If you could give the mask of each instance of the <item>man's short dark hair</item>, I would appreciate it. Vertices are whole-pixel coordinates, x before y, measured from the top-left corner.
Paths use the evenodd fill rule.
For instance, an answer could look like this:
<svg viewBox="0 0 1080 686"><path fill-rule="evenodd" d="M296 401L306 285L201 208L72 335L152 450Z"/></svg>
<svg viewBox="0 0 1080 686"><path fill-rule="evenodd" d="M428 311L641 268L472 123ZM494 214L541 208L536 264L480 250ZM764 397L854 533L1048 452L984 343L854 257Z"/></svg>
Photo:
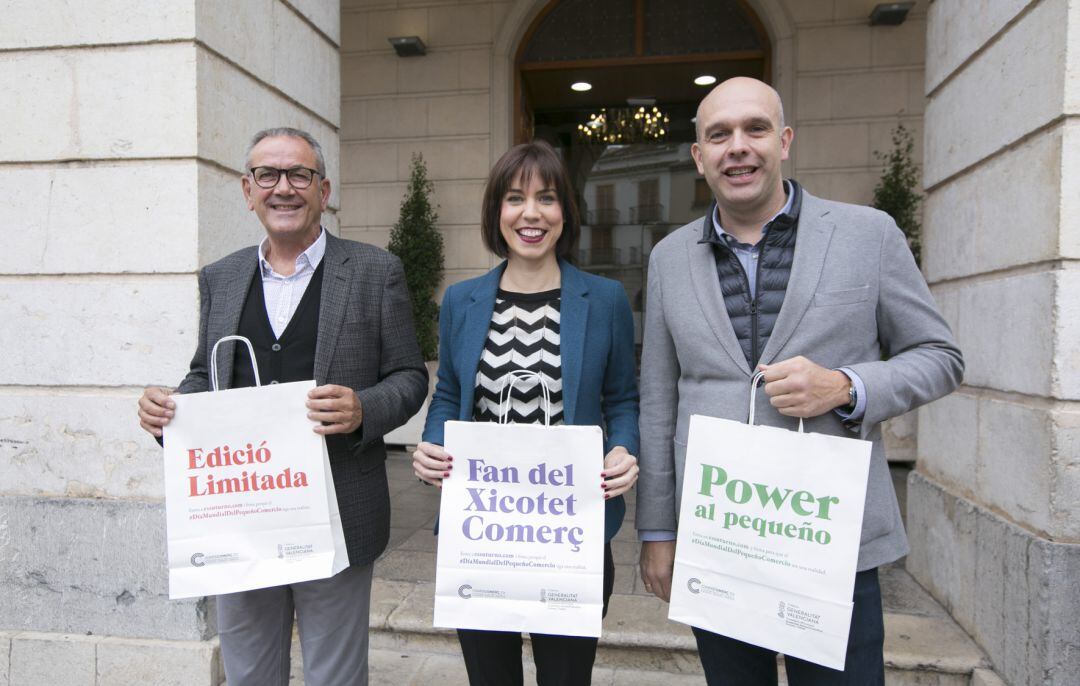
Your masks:
<svg viewBox="0 0 1080 686"><path fill-rule="evenodd" d="M569 176L561 157L550 144L538 140L514 146L495 163L489 175L482 202L481 232L484 244L495 255L504 258L508 255L508 246L501 233L500 226L502 201L520 173L522 185L527 186L536 173L547 188L553 188L562 208L563 228L556 245L556 256L571 260L580 235L580 219Z"/></svg>
<svg viewBox="0 0 1080 686"><path fill-rule="evenodd" d="M251 167L251 152L258 143L267 138L278 137L290 137L302 139L309 144L315 154L316 162L316 170L321 178L326 179L326 167L322 147L310 133L299 129L288 127L275 127L262 130L255 134L248 145L245 155L245 172Z"/></svg>

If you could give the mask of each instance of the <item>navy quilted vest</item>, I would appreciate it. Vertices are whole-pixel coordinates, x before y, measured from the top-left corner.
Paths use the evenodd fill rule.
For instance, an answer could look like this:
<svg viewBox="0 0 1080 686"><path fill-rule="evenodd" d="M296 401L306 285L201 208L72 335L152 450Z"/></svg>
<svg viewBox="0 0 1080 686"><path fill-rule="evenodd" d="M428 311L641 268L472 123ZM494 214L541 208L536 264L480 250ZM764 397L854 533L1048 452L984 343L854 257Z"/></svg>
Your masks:
<svg viewBox="0 0 1080 686"><path fill-rule="evenodd" d="M705 220L702 241L710 243L713 249L720 286L727 312L750 369L755 367L768 341L783 303L794 257L798 220L801 208L802 189L794 180L790 180L792 191L795 195L789 214L780 214L767 225L761 241L761 250L757 266L756 293L749 293L749 281L738 258L717 234L712 221L715 204L711 205Z"/></svg>

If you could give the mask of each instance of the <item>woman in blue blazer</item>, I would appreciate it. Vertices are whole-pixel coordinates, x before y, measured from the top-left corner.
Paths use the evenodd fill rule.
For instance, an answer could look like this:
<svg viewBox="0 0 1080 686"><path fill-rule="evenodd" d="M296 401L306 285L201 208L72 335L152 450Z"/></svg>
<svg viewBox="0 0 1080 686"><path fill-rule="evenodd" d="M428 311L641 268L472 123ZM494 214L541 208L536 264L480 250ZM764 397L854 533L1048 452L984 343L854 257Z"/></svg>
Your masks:
<svg viewBox="0 0 1080 686"><path fill-rule="evenodd" d="M485 190L481 225L486 247L506 260L486 275L452 285L446 290L440 314L440 359L436 389L429 408L423 438L414 455L414 471L421 480L436 485L452 475L453 457L443 450L443 425L446 420L495 421L498 417L498 398L507 374L521 368L541 373L551 391L551 423L603 426L605 430L604 463L597 470L597 486L606 494L604 612L613 587L614 573L610 542L622 523L626 508L622 496L637 479L638 397L635 373L633 320L627 296L619 283L578 270L566 260L575 248L581 227L568 176L556 151L544 142L533 142L512 147L493 167ZM520 633L458 629L458 634L472 686L523 684ZM565 686L590 683L597 638L531 634L538 684ZM535 379L512 388L509 421L524 423L543 421L544 404L536 400L542 391Z"/></svg>

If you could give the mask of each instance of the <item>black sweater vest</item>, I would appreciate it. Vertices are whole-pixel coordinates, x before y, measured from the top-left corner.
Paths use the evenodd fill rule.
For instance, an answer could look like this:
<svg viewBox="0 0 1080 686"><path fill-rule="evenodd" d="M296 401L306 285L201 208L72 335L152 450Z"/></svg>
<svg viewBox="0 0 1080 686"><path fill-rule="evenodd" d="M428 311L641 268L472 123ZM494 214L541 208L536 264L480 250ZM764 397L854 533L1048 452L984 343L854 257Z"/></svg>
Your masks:
<svg viewBox="0 0 1080 686"><path fill-rule="evenodd" d="M268 318L263 289L261 267L257 267L242 311L237 333L249 339L254 349L262 384L283 383L313 379L324 263L320 262L313 275L296 310L280 338L276 338ZM247 347L240 343L235 346L232 384L233 388L255 386L255 381Z"/></svg>

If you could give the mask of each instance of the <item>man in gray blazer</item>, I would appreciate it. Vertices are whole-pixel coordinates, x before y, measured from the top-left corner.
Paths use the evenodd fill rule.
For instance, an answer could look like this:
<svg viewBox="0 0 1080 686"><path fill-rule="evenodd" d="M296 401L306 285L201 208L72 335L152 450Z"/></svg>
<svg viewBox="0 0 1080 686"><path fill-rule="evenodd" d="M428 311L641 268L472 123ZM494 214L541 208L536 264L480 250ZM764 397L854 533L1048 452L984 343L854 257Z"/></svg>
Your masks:
<svg viewBox="0 0 1080 686"><path fill-rule="evenodd" d="M306 684L362 685L368 682L367 637L373 562L388 544L390 508L382 435L402 424L420 408L427 391L427 374L415 337L410 304L400 260L370 245L335 238L320 226L331 193L321 148L309 133L283 127L258 132L250 145L242 185L245 200L267 232L260 246L243 249L203 268L199 276L201 311L198 344L189 372L175 392L191 393L209 390L210 351L220 338L239 333L252 341L262 381L272 383L315 379L319 385L309 393L308 418L320 423L313 430L326 438L350 566L330 579L217 596L218 628L229 686L287 685L294 610L299 624ZM255 385L247 347L229 342L218 349L219 384L223 388ZM176 407L165 389L148 387L139 401L140 425L159 440Z"/></svg>
<svg viewBox="0 0 1080 686"><path fill-rule="evenodd" d="M844 673L790 657L786 659L789 684L882 684L884 679L882 610L876 568L907 554L908 548L882 445L880 423L951 392L960 382L964 362L948 327L938 311L903 236L890 217L874 209L818 199L780 175L795 134L784 124L781 100L773 88L752 78L733 78L717 86L699 105L692 156L716 198L706 216L673 232L655 247L650 257L641 380L641 449L636 521L642 543L640 566L646 588L665 600L669 599L689 418L693 413L743 421L749 416L749 383L755 370L764 370L765 394L757 394L757 422L794 429L797 417L805 418L807 431L860 437L873 445L854 596L854 610ZM777 684L775 653L697 628L693 629L709 684Z"/></svg>

